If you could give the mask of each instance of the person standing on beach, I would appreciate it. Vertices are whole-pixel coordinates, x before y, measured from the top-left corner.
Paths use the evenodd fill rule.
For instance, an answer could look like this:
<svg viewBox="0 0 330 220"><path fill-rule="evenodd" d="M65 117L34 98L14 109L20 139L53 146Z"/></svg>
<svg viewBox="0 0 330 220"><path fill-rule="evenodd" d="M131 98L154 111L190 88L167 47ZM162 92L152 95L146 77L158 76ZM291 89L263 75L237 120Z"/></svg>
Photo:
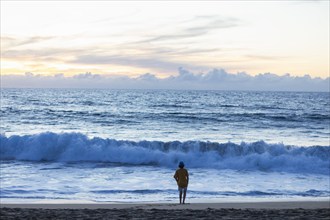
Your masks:
<svg viewBox="0 0 330 220"><path fill-rule="evenodd" d="M183 204L185 204L185 201L187 189L189 181L189 175L187 169L184 168L184 163L181 161L178 166L180 167L176 170L174 177L177 182L179 192L179 196L180 204L182 203L182 193L183 195Z"/></svg>

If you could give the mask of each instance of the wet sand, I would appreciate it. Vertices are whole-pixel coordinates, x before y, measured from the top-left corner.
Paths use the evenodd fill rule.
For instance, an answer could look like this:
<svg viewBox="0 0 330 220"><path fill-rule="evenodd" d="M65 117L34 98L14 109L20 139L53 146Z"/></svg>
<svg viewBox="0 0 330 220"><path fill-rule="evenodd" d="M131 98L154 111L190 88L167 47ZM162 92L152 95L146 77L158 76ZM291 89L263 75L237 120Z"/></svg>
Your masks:
<svg viewBox="0 0 330 220"><path fill-rule="evenodd" d="M240 203L194 203L182 205L178 204L99 204L97 203L85 204L1 204L1 219L330 219L330 201L310 202L305 202L262 202Z"/></svg>

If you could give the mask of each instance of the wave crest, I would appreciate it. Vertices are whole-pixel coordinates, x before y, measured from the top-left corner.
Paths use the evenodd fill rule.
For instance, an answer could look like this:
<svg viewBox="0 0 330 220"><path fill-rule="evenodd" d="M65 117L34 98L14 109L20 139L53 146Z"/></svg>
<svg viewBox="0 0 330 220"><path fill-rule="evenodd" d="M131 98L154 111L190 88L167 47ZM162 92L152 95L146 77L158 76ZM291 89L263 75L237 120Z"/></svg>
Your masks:
<svg viewBox="0 0 330 220"><path fill-rule="evenodd" d="M58 133L46 132L40 134L20 136L16 135L8 137L4 135L0 135L0 160L7 160L49 161L70 162L76 162L80 161L91 162L104 162L119 163L137 165L156 165L168 167L175 167L180 160L184 160L188 167L199 168L229 169L240 170L252 170L290 172L299 172L329 174L330 170L330 146L319 146L303 147L289 146L282 144L269 144L263 141L248 143L242 142L241 144L194 141L188 141L184 142L176 141L169 142L155 141L141 141L137 142L111 139L105 139L96 137L91 139L80 133Z"/></svg>

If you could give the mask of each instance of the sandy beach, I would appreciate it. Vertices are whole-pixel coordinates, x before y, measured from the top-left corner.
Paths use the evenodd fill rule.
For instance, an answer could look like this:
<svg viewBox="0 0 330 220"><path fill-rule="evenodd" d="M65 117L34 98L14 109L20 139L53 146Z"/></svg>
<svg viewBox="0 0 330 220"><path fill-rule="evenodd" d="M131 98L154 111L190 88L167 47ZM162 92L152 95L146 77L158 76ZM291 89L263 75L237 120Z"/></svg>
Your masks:
<svg viewBox="0 0 330 220"><path fill-rule="evenodd" d="M304 201L296 202L259 202L237 203L190 203L182 205L178 204L163 203L141 204L134 203L122 204L100 204L96 203L82 204L39 204L35 203L27 204L1 204L1 219L329 219L330 213L330 201Z"/></svg>

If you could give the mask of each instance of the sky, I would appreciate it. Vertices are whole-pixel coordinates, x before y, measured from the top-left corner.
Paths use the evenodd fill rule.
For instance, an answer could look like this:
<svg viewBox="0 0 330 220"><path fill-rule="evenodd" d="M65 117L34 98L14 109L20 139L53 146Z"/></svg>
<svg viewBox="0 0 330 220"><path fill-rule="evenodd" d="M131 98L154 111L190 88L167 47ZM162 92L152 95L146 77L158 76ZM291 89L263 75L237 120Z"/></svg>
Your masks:
<svg viewBox="0 0 330 220"><path fill-rule="evenodd" d="M255 87L255 83L262 78L271 84L271 80L296 82L309 82L317 89L322 83L322 90L329 90L329 6L329 0L319 1L153 1L1 1L1 87L42 87L46 86L60 87L64 84L68 87L79 87L88 85L105 87L122 82L123 86L142 87L146 84L163 87L171 87L173 80L192 88L209 88L230 89L229 83L246 81L246 88ZM85 82L79 84L78 80L83 78ZM64 83L64 79L73 83ZM223 85L210 85L215 83Z"/></svg>

